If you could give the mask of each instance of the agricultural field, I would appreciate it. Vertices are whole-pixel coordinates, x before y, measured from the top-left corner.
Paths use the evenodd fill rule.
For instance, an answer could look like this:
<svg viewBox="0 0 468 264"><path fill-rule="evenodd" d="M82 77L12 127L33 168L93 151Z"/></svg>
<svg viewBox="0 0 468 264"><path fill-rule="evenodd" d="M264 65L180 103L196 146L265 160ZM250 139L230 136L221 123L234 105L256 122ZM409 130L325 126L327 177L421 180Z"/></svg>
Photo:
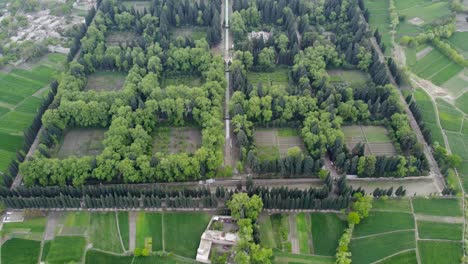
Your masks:
<svg viewBox="0 0 468 264"><path fill-rule="evenodd" d="M250 71L247 73L247 77L250 83L254 85L255 86L259 83L261 82L263 86L270 86L277 85L286 86L289 82L289 73L290 69L285 67L275 67L272 71L266 72L254 72Z"/></svg>
<svg viewBox="0 0 468 264"><path fill-rule="evenodd" d="M95 156L101 153L104 148L102 142L104 138L105 129L78 128L72 129L67 132L64 137L63 142L56 156L60 158L65 158L71 156L75 156L79 157L86 156Z"/></svg>
<svg viewBox="0 0 468 264"><path fill-rule="evenodd" d="M161 241L162 235L162 214L156 213L143 213L141 212L137 214L136 231L136 247L143 248L146 237L151 237L152 241L153 251L162 250L162 239Z"/></svg>
<svg viewBox="0 0 468 264"><path fill-rule="evenodd" d="M260 160L274 160L286 157L289 149L295 147L299 147L303 151L305 151L305 147L303 141L299 135L299 131L295 129L283 128L275 128L269 129L263 128L259 128L254 131L254 140L256 147L257 154Z"/></svg>
<svg viewBox="0 0 468 264"><path fill-rule="evenodd" d="M124 248L124 250L128 250L129 248L129 216L128 212L118 212L117 214L118 220L118 224L120 235L121 236Z"/></svg>
<svg viewBox="0 0 468 264"><path fill-rule="evenodd" d="M202 141L202 137L200 129L193 127L174 127L160 126L155 129L154 136L153 153L158 153L158 152L166 154L183 153L194 153L201 145Z"/></svg>
<svg viewBox="0 0 468 264"><path fill-rule="evenodd" d="M468 91L464 93L457 98L455 104L459 109L463 111L466 116L468 113Z"/></svg>
<svg viewBox="0 0 468 264"><path fill-rule="evenodd" d="M333 257L321 256L305 255L295 254L280 252L274 252L274 262L272 263L279 264L331 264L335 263L335 258Z"/></svg>
<svg viewBox="0 0 468 264"><path fill-rule="evenodd" d="M47 263L56 264L66 263L73 262L80 262L82 258L86 243L85 239L84 237L66 236L59 236L52 240L50 246L45 257L47 262Z"/></svg>
<svg viewBox="0 0 468 264"><path fill-rule="evenodd" d="M389 24L390 18L389 11L388 13L389 7L389 1L369 0L364 0L365 6L370 12L370 16L369 23L373 32L377 28L382 36L382 41L386 47L385 55L389 55L391 50L392 44Z"/></svg>
<svg viewBox="0 0 468 264"><path fill-rule="evenodd" d="M462 246L461 242L432 241L418 241L418 248L422 263L428 264L447 263L460 263L461 258L463 255Z"/></svg>
<svg viewBox="0 0 468 264"><path fill-rule="evenodd" d="M124 251L117 225L116 214L113 212L109 213L95 213L91 214L90 226L88 231L90 236L90 241L93 245L93 247L99 249L113 252L120 253Z"/></svg>
<svg viewBox="0 0 468 264"><path fill-rule="evenodd" d="M417 59L417 60L413 65L409 65L411 69L415 74L424 79L429 80L435 84L440 86L458 74L463 70L463 67L457 64L452 61L447 57L436 49L434 47L430 52L426 54L422 57Z"/></svg>
<svg viewBox="0 0 468 264"><path fill-rule="evenodd" d="M10 162L15 156L16 150L22 147L23 143L23 131L28 128L36 115L37 111L43 100L50 90L48 86L61 70L66 59L66 56L61 54L50 54L35 63L29 64L15 68L10 71L0 71L0 168L0 172L5 172Z"/></svg>
<svg viewBox="0 0 468 264"><path fill-rule="evenodd" d="M363 126L353 125L351 126L343 126L342 130L345 136L345 141L348 149L352 149L359 143L365 144L365 155L386 155L390 156L396 154L396 150L387 134L387 130L383 127L377 126Z"/></svg>
<svg viewBox="0 0 468 264"><path fill-rule="evenodd" d="M441 125L444 130L456 132L461 132L462 128L462 123L465 115L450 104L444 100L440 99L436 99Z"/></svg>
<svg viewBox="0 0 468 264"><path fill-rule="evenodd" d="M11 264L30 264L37 263L39 257L40 251L40 241L29 240L17 238L13 238L8 240L2 244L1 249L1 262Z"/></svg>
<svg viewBox="0 0 468 264"><path fill-rule="evenodd" d="M436 114L437 109L435 107L429 95L423 90L423 89L419 88L414 91L413 95L416 102L421 112L425 125L431 132L432 138L434 142L438 142L442 146L446 146L444 141L442 132L439 126L437 125Z"/></svg>
<svg viewBox="0 0 468 264"><path fill-rule="evenodd" d="M90 75L87 79L87 83L84 90L87 91L91 90L100 91L116 91L120 90L123 86L126 77L125 73L119 72L99 71Z"/></svg>
<svg viewBox="0 0 468 264"><path fill-rule="evenodd" d="M296 214L263 214L260 218L260 236L261 244L274 249L276 258L281 259L282 263L290 263L287 261L301 263L305 260L302 256L330 256L323 259L323 261L329 261L335 254L339 239L346 226L346 222L341 219L340 216L334 213L300 213ZM297 243L298 247L295 249L292 245ZM323 263L316 259L317 263Z"/></svg>
<svg viewBox="0 0 468 264"><path fill-rule="evenodd" d="M453 46L461 53L463 54L466 59L468 56L468 41L467 43L468 36L468 32L454 32L450 38L448 38L448 42Z"/></svg>
<svg viewBox="0 0 468 264"><path fill-rule="evenodd" d="M395 4L398 14L405 17L405 20L401 22L397 28L397 32L398 36L413 35L424 31L424 26L440 18L447 17L450 13L449 3L442 1L416 0L409 1L401 0L395 0Z"/></svg>
<svg viewBox="0 0 468 264"><path fill-rule="evenodd" d="M416 253L420 256L422 263L459 263L459 257L457 253L461 250L462 224L446 224L444 218L439 216L456 216L462 221L459 201L455 199L435 199L415 198L411 199L375 199L369 216L355 227L350 247L354 263L416 263ZM426 262L432 258L429 248L435 244L439 243L441 239L448 241L442 243L449 243L447 249L450 256L446 261ZM425 217L432 221L416 220L412 213L419 219ZM444 252L439 249L431 249L435 251ZM458 257L456 262L452 256Z"/></svg>

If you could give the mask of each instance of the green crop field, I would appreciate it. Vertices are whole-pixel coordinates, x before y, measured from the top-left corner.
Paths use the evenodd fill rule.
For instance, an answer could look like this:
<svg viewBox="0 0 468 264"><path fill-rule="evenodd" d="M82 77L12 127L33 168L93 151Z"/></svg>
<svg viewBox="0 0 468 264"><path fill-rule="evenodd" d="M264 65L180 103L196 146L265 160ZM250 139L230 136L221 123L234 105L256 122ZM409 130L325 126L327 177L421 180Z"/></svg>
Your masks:
<svg viewBox="0 0 468 264"><path fill-rule="evenodd" d="M410 204L410 200L405 198L399 198L397 199L374 199L372 209L375 210L383 210L399 212L409 212L411 211Z"/></svg>
<svg viewBox="0 0 468 264"><path fill-rule="evenodd" d="M334 256L336 252L336 248L338 245L338 241L344 231L346 227L346 222L340 219L337 214L317 213L311 213L312 231L312 236L314 248L314 253L318 255L330 256Z"/></svg>
<svg viewBox="0 0 468 264"><path fill-rule="evenodd" d="M90 251L87 251L85 263L90 264L96 263L103 264L131 264L133 259L133 256L118 256L97 251L92 250L88 250Z"/></svg>
<svg viewBox="0 0 468 264"><path fill-rule="evenodd" d="M454 224L435 222L422 221L418 221L417 225L418 229L419 237L423 239L441 239L456 240L460 241L462 239L463 229L463 224Z"/></svg>
<svg viewBox="0 0 468 264"><path fill-rule="evenodd" d="M461 206L458 199L446 198L441 199L439 198L434 198L430 199L424 198L416 198L412 200L414 211L417 214L429 215L442 216L462 216Z"/></svg>
<svg viewBox="0 0 468 264"><path fill-rule="evenodd" d="M352 255L352 259L353 263L370 263L381 259L396 253L400 251L415 248L415 244L414 237L415 239L414 231L403 231L385 234L376 235L358 239L353 239L351 242L350 248Z"/></svg>
<svg viewBox="0 0 468 264"><path fill-rule="evenodd" d="M70 236L57 236L52 242L46 259L47 263L53 264L57 264L75 262L80 262L84 251L86 242L84 237Z"/></svg>
<svg viewBox="0 0 468 264"><path fill-rule="evenodd" d="M37 241L15 238L6 241L1 247L1 263L16 264L37 264L40 252L40 242Z"/></svg>
<svg viewBox="0 0 468 264"><path fill-rule="evenodd" d="M457 48L460 52L464 53L464 54L466 58L466 52L468 52L468 41L467 43L468 36L468 32L454 32L450 38L448 40L453 46Z"/></svg>
<svg viewBox="0 0 468 264"><path fill-rule="evenodd" d="M317 256L307 255L303 255L287 253L283 252L275 251L274 254L274 262L272 263L279 264L331 264L335 263L335 258L333 257Z"/></svg>
<svg viewBox="0 0 468 264"><path fill-rule="evenodd" d="M311 240L311 224L310 217L304 213L300 213L296 215L296 227L298 236L300 251L301 254L308 254L313 253L313 248L310 247L309 240Z"/></svg>
<svg viewBox="0 0 468 264"><path fill-rule="evenodd" d="M391 50L392 44L390 34L390 26L389 28L390 17L388 12L389 6L389 1L371 0L365 0L365 7L369 10L370 14L370 18L369 23L373 32L376 29L378 29L382 36L382 40L386 47L386 55L389 55Z"/></svg>
<svg viewBox="0 0 468 264"><path fill-rule="evenodd" d="M364 73L364 72L356 70L351 70L335 69L333 70L329 70L328 72L332 80L336 78L336 81L343 82L344 82L350 85L357 84L361 84L365 83L369 80L369 76Z"/></svg>
<svg viewBox="0 0 468 264"><path fill-rule="evenodd" d="M461 96L468 86L468 81L463 78L465 77L460 76L460 73L458 74L442 84L442 86L446 92L450 94L451 96L456 97Z"/></svg>
<svg viewBox="0 0 468 264"><path fill-rule="evenodd" d="M417 263L417 259L416 252L415 250L410 250L398 254L382 261L378 262L380 264L408 264Z"/></svg>
<svg viewBox="0 0 468 264"><path fill-rule="evenodd" d="M357 238L358 237L387 232L399 230L414 229L414 221L412 215L409 213L393 212L373 211L369 213L369 217L365 218L359 225L357 225L354 231L353 236Z"/></svg>
<svg viewBox="0 0 468 264"><path fill-rule="evenodd" d="M139 212L137 216L136 231L136 247L143 248L144 244L145 237L151 237L152 239L153 251L157 251L162 250L162 218L160 213L147 213Z"/></svg>
<svg viewBox="0 0 468 264"><path fill-rule="evenodd" d="M420 110L425 124L431 131L432 138L434 142L439 142L440 146L445 146L442 132L440 128L438 127L436 119L436 110L434 105L429 95L422 89L419 88L415 90L413 95Z"/></svg>
<svg viewBox="0 0 468 264"><path fill-rule="evenodd" d="M116 215L113 211L112 213L93 213L91 216L90 230L89 232L90 236L90 240L93 244L94 249L95 248L118 253L123 252L123 251L117 227Z"/></svg>
<svg viewBox="0 0 468 264"><path fill-rule="evenodd" d="M195 259L201 236L208 224L211 216L205 213L165 213L164 216L165 250L186 257Z"/></svg>
<svg viewBox="0 0 468 264"><path fill-rule="evenodd" d="M63 68L63 64L66 59L66 55L56 54L50 54L42 59L28 70L17 68L8 73L0 72L0 172L4 172L7 168L12 159L16 158L15 151L23 146L23 131L29 127L36 114L38 108L49 90L48 85L54 78L59 70Z"/></svg>
<svg viewBox="0 0 468 264"><path fill-rule="evenodd" d="M122 241L126 250L129 248L129 217L128 212L117 212L118 218L118 223L121 239L122 237Z"/></svg>
<svg viewBox="0 0 468 264"><path fill-rule="evenodd" d="M5 223L1 231L5 235L13 235L16 237L35 240L41 240L44 230L45 232L46 221L46 217L36 217L34 218L27 219L23 222L11 223Z"/></svg>
<svg viewBox="0 0 468 264"><path fill-rule="evenodd" d="M441 99L436 99L441 124L444 130L454 131L456 132L460 132L462 128L463 114L446 101Z"/></svg>
<svg viewBox="0 0 468 264"><path fill-rule="evenodd" d="M468 160L468 135L452 132L446 132L446 133L452 152L458 155L464 160Z"/></svg>
<svg viewBox="0 0 468 264"><path fill-rule="evenodd" d="M289 228L289 219L287 214L274 214L270 216L273 232L275 240L275 243L278 249L286 252L290 252L291 250L291 244L288 240Z"/></svg>
<svg viewBox="0 0 468 264"><path fill-rule="evenodd" d="M418 241L418 248L422 263L426 264L455 263L460 263L461 258L463 254L462 249L462 244L458 242L453 242L431 241Z"/></svg>
<svg viewBox="0 0 468 264"><path fill-rule="evenodd" d="M466 114L468 114L468 92L465 92L463 95L456 99L455 105L460 109Z"/></svg>
<svg viewBox="0 0 468 264"><path fill-rule="evenodd" d="M272 224L270 216L265 214L263 214L259 217L260 239L261 245L265 247L272 248L277 248L275 241L275 237L274 237Z"/></svg>
<svg viewBox="0 0 468 264"><path fill-rule="evenodd" d="M419 60L414 63L411 67L412 71L419 76L425 79L430 80L437 85L441 85L459 73L463 68L457 64L451 61L450 59L434 48L434 49L425 56Z"/></svg>

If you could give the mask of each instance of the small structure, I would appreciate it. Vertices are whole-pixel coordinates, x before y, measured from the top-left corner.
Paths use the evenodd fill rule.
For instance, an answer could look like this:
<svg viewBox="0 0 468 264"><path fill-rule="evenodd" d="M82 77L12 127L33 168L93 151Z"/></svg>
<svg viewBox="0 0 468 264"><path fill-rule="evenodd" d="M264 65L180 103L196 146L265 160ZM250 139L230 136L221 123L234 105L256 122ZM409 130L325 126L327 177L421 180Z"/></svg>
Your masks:
<svg viewBox="0 0 468 264"><path fill-rule="evenodd" d="M261 31L255 32L257 31L253 31L247 35L250 41L253 38L258 39L263 38L264 41L267 41L272 35L272 33L270 32Z"/></svg>
<svg viewBox="0 0 468 264"><path fill-rule="evenodd" d="M237 232L238 227L236 221L232 217L226 216L213 216L208 225L205 231L202 235L197 253L196 260L203 263L211 263L210 258L210 254L213 248L229 249L237 244L239 238ZM215 226L215 223L219 223L219 224Z"/></svg>
<svg viewBox="0 0 468 264"><path fill-rule="evenodd" d="M22 222L24 221L24 212L6 212L3 218L3 223L7 223Z"/></svg>

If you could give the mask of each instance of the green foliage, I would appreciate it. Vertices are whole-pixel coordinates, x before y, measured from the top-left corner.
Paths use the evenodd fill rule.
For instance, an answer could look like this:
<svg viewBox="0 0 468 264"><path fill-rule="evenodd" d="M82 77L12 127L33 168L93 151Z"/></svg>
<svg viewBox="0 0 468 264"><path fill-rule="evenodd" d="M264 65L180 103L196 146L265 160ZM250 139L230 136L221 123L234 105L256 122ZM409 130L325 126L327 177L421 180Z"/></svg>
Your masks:
<svg viewBox="0 0 468 264"><path fill-rule="evenodd" d="M142 248L145 246L145 240L147 237L151 237L153 246L152 251L162 250L162 243L163 239L162 234L162 214L158 213L148 213L140 212L137 214L136 227L136 246Z"/></svg>
<svg viewBox="0 0 468 264"><path fill-rule="evenodd" d="M91 215L90 228L88 232L90 235L90 240L93 244L93 247L99 249L118 253L123 252L123 249L120 240L120 235L117 229L117 225L116 216L114 212L110 213L94 213Z"/></svg>
<svg viewBox="0 0 468 264"><path fill-rule="evenodd" d="M375 211L371 211L368 217L363 220L359 225L355 227L354 234L355 237L359 237L364 236L381 233L389 232L399 230L414 229L414 222L413 217L410 213L394 212Z"/></svg>
<svg viewBox="0 0 468 264"><path fill-rule="evenodd" d="M375 199L374 198L372 210L382 210L398 212L408 212L408 214L411 210L410 205L410 200L405 198L389 199L385 199L381 198L379 199Z"/></svg>
<svg viewBox="0 0 468 264"><path fill-rule="evenodd" d="M232 196L231 200L227 201L227 206L231 211L231 215L236 219L250 218L253 221L258 218L259 213L263 210L263 202L258 195L254 195L250 197L245 193L239 193Z"/></svg>
<svg viewBox="0 0 468 264"><path fill-rule="evenodd" d="M129 217L128 212L117 212L118 222L119 229L121 238L124 246L124 250L127 250L129 247Z"/></svg>
<svg viewBox="0 0 468 264"><path fill-rule="evenodd" d="M314 253L318 255L329 256L333 256L335 253L338 245L338 241L343 233L346 227L346 222L340 219L338 215L331 213L311 213L312 238L314 247Z"/></svg>

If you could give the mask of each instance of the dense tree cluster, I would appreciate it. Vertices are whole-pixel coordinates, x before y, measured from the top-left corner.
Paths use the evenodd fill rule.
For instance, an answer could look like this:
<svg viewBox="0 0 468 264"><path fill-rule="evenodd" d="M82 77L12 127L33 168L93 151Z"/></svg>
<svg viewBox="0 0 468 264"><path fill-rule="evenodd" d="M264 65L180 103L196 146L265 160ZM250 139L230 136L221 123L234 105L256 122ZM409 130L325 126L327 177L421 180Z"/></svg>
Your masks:
<svg viewBox="0 0 468 264"><path fill-rule="evenodd" d="M284 176L305 175L317 175L323 164L323 157L328 154L341 172L366 177L403 177L409 175L421 175L428 169L427 162L405 115L394 87L390 85L385 63L381 62L377 54L371 47L367 38L371 35L366 26L366 21L361 17L362 1L327 1L323 2L258 0L256 1L235 1L233 7L236 12L232 25L234 33L245 37L239 39L234 60L231 65L231 87L234 91L229 107L235 132L241 149L240 156L251 170L258 173L278 173ZM295 153L281 159L261 160L258 156L253 138L254 126L275 127L282 126L300 128L300 134L307 148L307 153ZM350 151L345 145L341 126L346 124L383 125L389 129L391 138L396 146L398 155L390 157L382 156L364 156L363 144ZM274 85L267 83L252 84L247 77L247 71L269 71L274 64L292 65L288 85ZM373 82L357 85L331 82L327 70L334 67L355 68L369 72ZM246 38L246 31L268 29L272 35L267 39ZM282 50L289 50L291 60L282 60L280 55ZM259 21L255 17L258 10L261 16ZM319 29L325 29L330 34L323 34Z"/></svg>
<svg viewBox="0 0 468 264"><path fill-rule="evenodd" d="M77 60L70 63L68 71L64 73L59 82L56 103L41 117L44 127L37 153L32 158L20 166L26 185L64 185L71 184L78 186L90 182L133 182L180 181L212 177L222 162L222 147L224 143L222 116L222 103L226 82L224 78L224 63L221 57L212 55L209 50L209 45L205 40L191 41L191 45L182 47L169 43L163 44L161 33L163 25L150 29L156 25L150 21L161 20L166 11L152 9L141 13L126 10L124 6L116 5L111 1L104 1L101 5L81 42L81 53ZM152 136L156 127L162 123L177 126L194 123L202 129L202 146L192 154L184 153L165 155L157 151L153 155L152 144ZM51 158L56 151L65 131L75 127L97 127L108 128L103 143L104 151L99 156L71 157L64 159ZM87 81L87 76L97 70L129 71L121 91L107 92L83 91ZM160 88L159 83L165 75L190 74L199 76L204 82L200 87L189 87L182 85ZM134 44L114 46L105 42L107 34L116 29L121 30L133 30L142 36ZM207 7L210 12L217 12L221 3L213 2ZM180 20L182 24L189 23L189 20ZM164 10L167 5L175 1L169 1L164 4ZM162 4L156 1L152 5ZM156 38L162 42L155 42Z"/></svg>

